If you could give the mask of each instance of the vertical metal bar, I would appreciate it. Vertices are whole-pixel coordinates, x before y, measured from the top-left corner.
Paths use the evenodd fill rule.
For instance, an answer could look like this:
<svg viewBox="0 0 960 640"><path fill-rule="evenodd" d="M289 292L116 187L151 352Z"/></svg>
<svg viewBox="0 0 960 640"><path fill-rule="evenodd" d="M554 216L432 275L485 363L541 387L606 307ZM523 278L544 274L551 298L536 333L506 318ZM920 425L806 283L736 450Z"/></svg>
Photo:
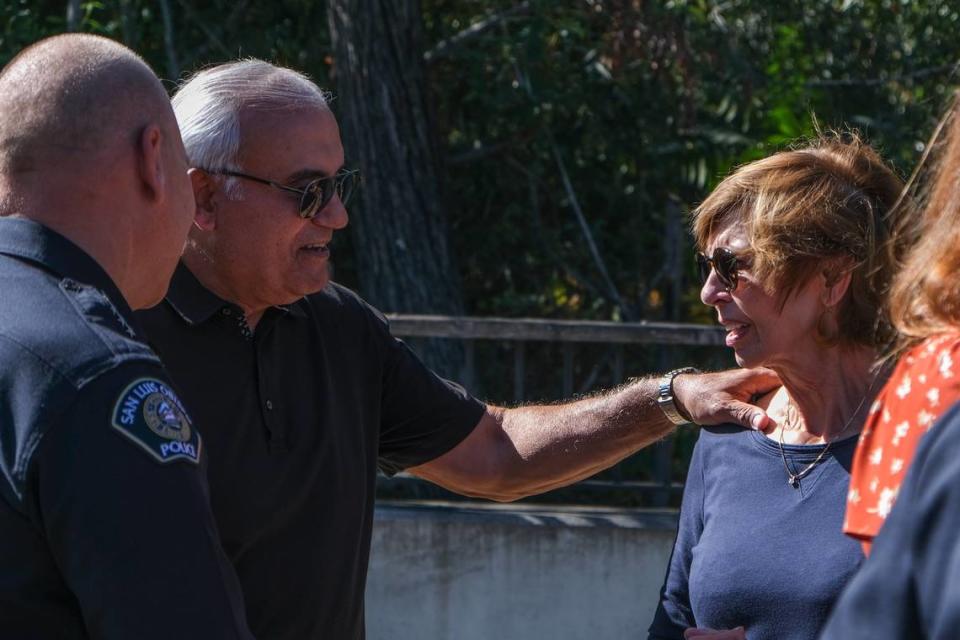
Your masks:
<svg viewBox="0 0 960 640"><path fill-rule="evenodd" d="M570 342L562 342L562 373L563 377L562 384L562 396L565 400L573 394L574 382L573 362L574 360L574 343Z"/></svg>
<svg viewBox="0 0 960 640"><path fill-rule="evenodd" d="M525 398L525 341L519 340L514 342L514 375L513 388L514 402L518 404L522 403Z"/></svg>
<svg viewBox="0 0 960 640"><path fill-rule="evenodd" d="M463 385L469 391L475 394L478 393L475 388L475 341L472 339L464 339L465 358L464 363Z"/></svg>
<svg viewBox="0 0 960 640"><path fill-rule="evenodd" d="M624 347L623 343L611 344L612 356L611 373L612 377L611 386L616 386L622 384L624 380L625 362ZM628 474L624 468L629 464L626 460L619 463L612 468L611 474L615 482L622 482Z"/></svg>
<svg viewBox="0 0 960 640"><path fill-rule="evenodd" d="M625 361L624 348L624 344L617 344L614 346L613 363L613 385L620 385L624 380Z"/></svg>

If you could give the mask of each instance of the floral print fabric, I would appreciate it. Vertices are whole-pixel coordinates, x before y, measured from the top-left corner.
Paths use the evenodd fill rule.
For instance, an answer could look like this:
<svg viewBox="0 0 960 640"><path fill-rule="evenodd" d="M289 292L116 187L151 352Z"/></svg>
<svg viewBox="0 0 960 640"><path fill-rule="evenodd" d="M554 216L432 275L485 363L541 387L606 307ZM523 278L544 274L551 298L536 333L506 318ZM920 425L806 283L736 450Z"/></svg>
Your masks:
<svg viewBox="0 0 960 640"><path fill-rule="evenodd" d="M900 487L921 438L934 424L937 418L960 398L960 332L930 337L906 353L901 359L871 407L854 457L844 527L846 533L861 540L865 553L869 553L871 544L894 504Z"/></svg>

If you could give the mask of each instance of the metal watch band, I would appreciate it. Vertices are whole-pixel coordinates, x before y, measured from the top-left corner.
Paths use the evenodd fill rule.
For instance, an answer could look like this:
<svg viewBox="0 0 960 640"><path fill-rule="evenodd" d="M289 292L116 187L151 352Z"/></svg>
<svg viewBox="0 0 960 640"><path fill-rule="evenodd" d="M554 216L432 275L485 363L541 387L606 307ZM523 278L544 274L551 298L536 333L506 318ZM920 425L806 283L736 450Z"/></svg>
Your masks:
<svg viewBox="0 0 960 640"><path fill-rule="evenodd" d="M690 424L690 421L679 413L674 400L673 389L673 382L676 377L681 374L692 373L700 373L700 371L692 367L684 367L669 371L659 379L657 403L664 414L673 424L678 425Z"/></svg>

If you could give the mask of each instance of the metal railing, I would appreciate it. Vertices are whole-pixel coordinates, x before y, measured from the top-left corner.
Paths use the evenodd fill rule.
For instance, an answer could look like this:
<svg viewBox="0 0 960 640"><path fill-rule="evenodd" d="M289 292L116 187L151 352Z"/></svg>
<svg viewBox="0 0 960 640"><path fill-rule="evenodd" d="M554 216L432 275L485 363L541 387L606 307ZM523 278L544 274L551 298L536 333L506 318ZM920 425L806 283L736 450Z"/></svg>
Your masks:
<svg viewBox="0 0 960 640"><path fill-rule="evenodd" d="M602 363L606 370L603 380L611 386L621 383L625 380L626 350L635 345L652 346L658 354L656 365L649 373L689 363L672 361L667 349L673 347L719 347L723 345L723 329L717 326L656 322L637 322L633 323L480 317L388 314L393 334L410 342L416 350L417 340L441 338L463 341L465 364L459 380L467 389L474 390L477 383L477 344L482 341L491 341L507 346L512 362L512 400L518 404L528 400L528 356L530 343L557 343L561 354L556 398L565 398L590 390L600 378L596 364L578 386L575 376L577 353L585 344L606 347L606 356ZM644 502L656 507L670 504L683 488L672 476L673 438L654 446L648 480L620 477L610 480L586 480L574 485L578 496L614 490L633 492L647 496ZM381 486L417 488L422 481L407 475L402 474L390 480L382 479ZM421 485L418 495L431 495L425 485ZM536 375L556 377L556 372L548 371Z"/></svg>

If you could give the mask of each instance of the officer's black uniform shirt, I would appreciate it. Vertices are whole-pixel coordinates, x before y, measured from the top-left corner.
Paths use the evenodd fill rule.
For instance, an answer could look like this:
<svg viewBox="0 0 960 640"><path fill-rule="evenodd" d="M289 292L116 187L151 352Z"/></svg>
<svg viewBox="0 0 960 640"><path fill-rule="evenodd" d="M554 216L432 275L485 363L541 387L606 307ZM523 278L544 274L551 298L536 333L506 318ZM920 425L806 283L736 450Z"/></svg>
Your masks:
<svg viewBox="0 0 960 640"><path fill-rule="evenodd" d="M837 603L821 638L825 640L896 640L919 639L952 640L960 637L960 402L938 420L921 442L893 508L875 540L869 557Z"/></svg>
<svg viewBox="0 0 960 640"><path fill-rule="evenodd" d="M351 292L334 284L285 308L269 308L251 333L239 308L223 301L202 286L182 265L175 275L165 303L138 315L151 344L156 348L200 425L210 458L209 476L213 508L225 549L236 568L242 584L250 627L257 638L275 640L354 639L363 637L363 597L371 536L376 469L390 473L432 460L457 445L477 424L485 408L461 389L436 377L400 342L391 337L386 319Z"/></svg>
<svg viewBox="0 0 960 640"><path fill-rule="evenodd" d="M157 360L135 331L131 311L109 277L91 257L60 235L25 219L1 218L0 223L0 505L0 637L14 639L249 639L238 582L218 543L201 462L203 445Z"/></svg>

